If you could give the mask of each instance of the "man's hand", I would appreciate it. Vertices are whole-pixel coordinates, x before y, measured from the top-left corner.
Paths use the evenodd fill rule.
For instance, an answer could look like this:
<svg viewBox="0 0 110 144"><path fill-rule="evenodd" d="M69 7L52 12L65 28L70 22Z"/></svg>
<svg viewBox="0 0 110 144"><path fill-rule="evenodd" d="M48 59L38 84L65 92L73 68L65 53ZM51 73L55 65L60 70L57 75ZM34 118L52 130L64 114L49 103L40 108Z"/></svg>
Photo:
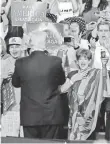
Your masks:
<svg viewBox="0 0 110 144"><path fill-rule="evenodd" d="M71 80L74 84L75 81L79 81L85 78L86 78L86 77L88 73L87 70L86 72L78 73L73 76L72 76Z"/></svg>

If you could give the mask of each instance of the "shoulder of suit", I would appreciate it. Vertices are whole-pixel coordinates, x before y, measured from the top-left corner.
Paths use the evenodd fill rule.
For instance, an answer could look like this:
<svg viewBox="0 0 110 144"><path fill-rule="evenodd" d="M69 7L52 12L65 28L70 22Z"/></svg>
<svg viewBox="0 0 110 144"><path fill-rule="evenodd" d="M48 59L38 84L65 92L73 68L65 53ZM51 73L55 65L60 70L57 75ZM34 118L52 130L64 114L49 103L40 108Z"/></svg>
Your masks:
<svg viewBox="0 0 110 144"><path fill-rule="evenodd" d="M27 57L22 57L16 60L17 61L19 62L24 61L27 59L28 59L29 56L25 56Z"/></svg>
<svg viewBox="0 0 110 144"><path fill-rule="evenodd" d="M53 59L53 61L60 63L62 63L62 59L56 56L51 56L51 59Z"/></svg>
<svg viewBox="0 0 110 144"><path fill-rule="evenodd" d="M26 61L24 60L28 58L27 57L23 57L18 59L17 59L15 63L15 65L19 65L20 64L24 61Z"/></svg>

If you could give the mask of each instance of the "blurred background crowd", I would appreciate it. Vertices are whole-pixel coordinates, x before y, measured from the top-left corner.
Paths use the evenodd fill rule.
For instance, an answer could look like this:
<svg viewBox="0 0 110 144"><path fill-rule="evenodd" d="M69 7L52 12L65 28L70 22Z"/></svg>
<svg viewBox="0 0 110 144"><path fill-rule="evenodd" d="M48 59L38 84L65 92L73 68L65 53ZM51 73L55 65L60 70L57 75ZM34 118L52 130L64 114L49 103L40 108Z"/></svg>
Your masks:
<svg viewBox="0 0 110 144"><path fill-rule="evenodd" d="M90 66L91 64L91 68L102 69L101 57L109 59L106 67L110 78L110 0L14 0L21 2L21 1L42 2L47 3L47 11L46 16L50 23L57 23L63 25L63 29L64 37L58 36L59 45L57 47L55 44L55 49L45 49L45 53L48 55L59 56L62 60L62 64L66 77L71 71L78 70L78 66L76 63L77 57L76 59L76 54L77 50L81 49L85 49L91 52L93 57ZM14 72L15 64L16 60L22 57L26 57L30 55L30 50L33 45L39 48L45 47L43 41L43 37L35 31L33 32L36 36L27 33L26 25L20 26L12 26L11 7L13 0L2 0L1 3L1 16L0 14L1 19L0 26L1 30L0 35L0 42L1 66L1 70L0 74L1 78L1 91L5 87L5 83L9 82ZM15 105L9 110L3 110L3 106L2 95L1 96L2 121L1 125L3 129L2 136L6 137L7 136L20 137L20 135L24 136L23 135L22 127L20 127L20 116L19 118L20 104L21 92L20 88L16 88L12 86L12 91L14 91L15 99L13 103ZM110 97L104 99L101 105L96 127L91 136L90 139L96 139L96 133L100 132L104 132L106 140L110 140ZM65 112L65 122L64 135L63 139L67 139L68 111L68 104L65 99L65 107L64 105ZM41 29L43 29L43 25L41 25ZM31 42L29 41L31 36ZM51 30L53 29L51 26Z"/></svg>

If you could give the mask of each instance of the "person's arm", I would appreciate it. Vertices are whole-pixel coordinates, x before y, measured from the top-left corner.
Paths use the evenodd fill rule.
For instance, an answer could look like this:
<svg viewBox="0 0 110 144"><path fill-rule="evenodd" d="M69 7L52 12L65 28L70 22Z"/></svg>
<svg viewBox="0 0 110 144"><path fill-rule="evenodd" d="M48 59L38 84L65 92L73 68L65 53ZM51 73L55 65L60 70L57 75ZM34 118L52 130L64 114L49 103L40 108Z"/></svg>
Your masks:
<svg viewBox="0 0 110 144"><path fill-rule="evenodd" d="M65 93L68 92L69 88L74 84L75 80L74 76L77 72L78 71L73 71L69 73L67 77L66 81L60 88L61 93Z"/></svg>
<svg viewBox="0 0 110 144"><path fill-rule="evenodd" d="M66 93L73 84L73 82L68 78L67 78L65 83L62 85L60 89L61 93Z"/></svg>
<svg viewBox="0 0 110 144"><path fill-rule="evenodd" d="M74 12L78 10L78 5L77 0L71 0Z"/></svg>
<svg viewBox="0 0 110 144"><path fill-rule="evenodd" d="M102 65L102 69L103 75L105 78L107 75L107 67L106 66L108 62L109 58L101 58Z"/></svg>
<svg viewBox="0 0 110 144"><path fill-rule="evenodd" d="M10 7L11 7L12 1L13 0L8 0L8 1L5 7L5 11L6 15L8 15Z"/></svg>
<svg viewBox="0 0 110 144"><path fill-rule="evenodd" d="M12 77L12 85L17 88L19 88L21 86L20 83L20 77L18 73L18 71L20 67L18 67L19 63L18 62L20 61L17 60L15 64L15 69L14 73Z"/></svg>

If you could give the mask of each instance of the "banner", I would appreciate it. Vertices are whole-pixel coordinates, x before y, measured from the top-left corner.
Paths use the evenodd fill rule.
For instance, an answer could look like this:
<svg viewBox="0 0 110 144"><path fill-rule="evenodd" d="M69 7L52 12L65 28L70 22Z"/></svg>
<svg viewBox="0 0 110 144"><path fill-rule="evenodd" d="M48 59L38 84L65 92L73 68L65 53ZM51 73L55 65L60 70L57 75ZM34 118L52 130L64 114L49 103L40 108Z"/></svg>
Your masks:
<svg viewBox="0 0 110 144"><path fill-rule="evenodd" d="M63 24L51 23L47 22L43 22L41 23L36 23L38 24L32 23L27 23L27 32L30 33L34 31L34 32L37 31L35 32L40 31L45 31L47 33L46 44L46 48L49 49L55 48L55 46L61 45L63 41L62 41L64 33L63 35L63 28L64 30Z"/></svg>
<svg viewBox="0 0 110 144"><path fill-rule="evenodd" d="M21 2L13 2L11 8L11 13L12 25L15 26L22 26L23 24L27 22L36 23L43 22L41 21L46 21L46 17L47 5L46 3L38 2L28 2L25 1Z"/></svg>

